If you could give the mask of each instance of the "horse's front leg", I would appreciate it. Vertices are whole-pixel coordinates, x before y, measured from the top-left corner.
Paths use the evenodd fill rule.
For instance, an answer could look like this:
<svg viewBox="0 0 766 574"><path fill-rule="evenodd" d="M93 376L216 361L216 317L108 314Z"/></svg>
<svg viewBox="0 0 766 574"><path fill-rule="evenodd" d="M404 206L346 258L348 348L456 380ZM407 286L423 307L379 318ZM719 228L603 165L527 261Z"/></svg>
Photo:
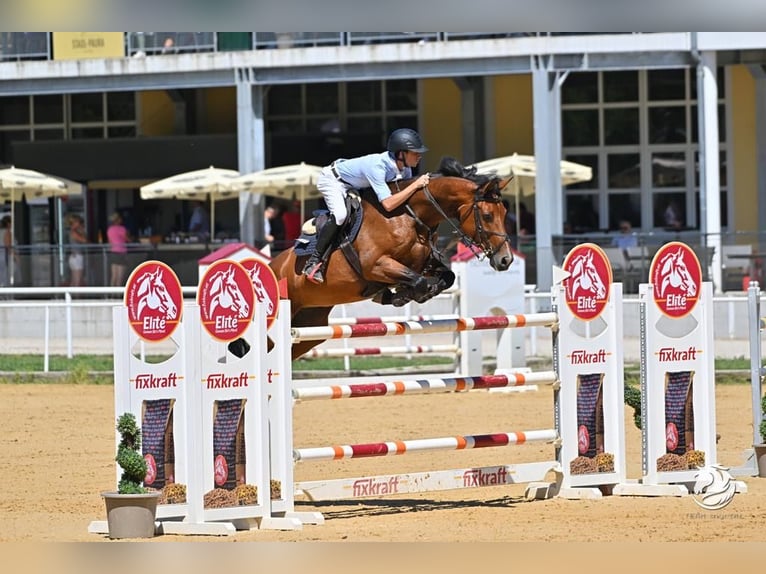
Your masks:
<svg viewBox="0 0 766 574"><path fill-rule="evenodd" d="M396 294L389 294L381 297L379 302L383 304L391 303L395 306L401 306L410 300L418 298L429 291L429 282L426 277L407 266L392 258L384 256L379 259L372 268L368 280L391 285L396 288Z"/></svg>

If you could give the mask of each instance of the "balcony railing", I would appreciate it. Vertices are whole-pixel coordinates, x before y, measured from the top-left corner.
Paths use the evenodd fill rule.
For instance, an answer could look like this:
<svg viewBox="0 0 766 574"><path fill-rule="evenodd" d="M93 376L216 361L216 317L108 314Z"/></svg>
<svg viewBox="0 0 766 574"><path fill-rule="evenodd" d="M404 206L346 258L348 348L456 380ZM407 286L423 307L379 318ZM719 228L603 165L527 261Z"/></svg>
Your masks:
<svg viewBox="0 0 766 574"><path fill-rule="evenodd" d="M125 32L125 57L136 57L193 53L292 48L307 48L329 46L351 46L393 43L420 43L521 37L572 34L568 33L497 33L466 32ZM52 48L51 32L0 32L0 62L31 60L50 60L55 58Z"/></svg>

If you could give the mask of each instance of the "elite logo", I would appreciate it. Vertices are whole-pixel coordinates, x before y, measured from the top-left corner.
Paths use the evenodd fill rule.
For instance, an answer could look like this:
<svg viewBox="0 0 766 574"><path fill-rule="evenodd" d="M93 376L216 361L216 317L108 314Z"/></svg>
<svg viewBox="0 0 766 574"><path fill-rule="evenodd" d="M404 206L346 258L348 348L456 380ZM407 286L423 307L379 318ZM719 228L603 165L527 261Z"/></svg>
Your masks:
<svg viewBox="0 0 766 574"><path fill-rule="evenodd" d="M599 246L591 243L584 243L573 248L568 254L563 264L563 269L570 274L564 281L566 303L578 319L588 321L595 319L603 312L609 297L612 280L611 266L606 255Z"/></svg>
<svg viewBox="0 0 766 574"><path fill-rule="evenodd" d="M182 289L178 278L171 268L161 261L147 261L135 268L128 279L125 291L125 304L128 310L129 323L138 336L143 340L155 342L164 340L171 336L181 320L183 303Z"/></svg>
<svg viewBox="0 0 766 574"><path fill-rule="evenodd" d="M699 297L702 276L700 263L694 251L685 244L680 242L671 242L662 246L657 252L652 260L650 268L649 278L652 284L652 291L654 300L659 309L666 315L673 318L680 318L689 314L693 309Z"/></svg>
<svg viewBox="0 0 766 574"><path fill-rule="evenodd" d="M200 283L198 291L198 301L203 326L213 338L226 342L240 338L252 320L254 301L254 293L248 272L237 262L230 260L221 260L212 264L206 271Z"/></svg>
<svg viewBox="0 0 766 574"><path fill-rule="evenodd" d="M277 278L273 271L267 264L260 260L253 258L249 258L241 261L240 263L245 269L250 277L258 304L265 305L267 318L267 329L271 328L278 315L279 305L279 290Z"/></svg>

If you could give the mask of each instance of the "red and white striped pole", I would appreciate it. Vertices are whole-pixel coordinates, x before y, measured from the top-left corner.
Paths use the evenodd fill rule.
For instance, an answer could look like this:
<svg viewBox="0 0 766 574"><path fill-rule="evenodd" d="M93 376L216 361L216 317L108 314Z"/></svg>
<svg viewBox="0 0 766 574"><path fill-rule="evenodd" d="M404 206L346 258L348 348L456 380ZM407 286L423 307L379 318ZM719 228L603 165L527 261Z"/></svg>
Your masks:
<svg viewBox="0 0 766 574"><path fill-rule="evenodd" d="M527 327L540 326L551 327L555 325L558 319L556 313L549 313L506 315L426 321L413 321L370 324L306 327L290 329L293 342L312 340L322 340L363 337L396 336L408 334L420 334Z"/></svg>
<svg viewBox="0 0 766 574"><path fill-rule="evenodd" d="M317 400L351 398L373 397L389 395L418 394L425 394L439 392L462 392L474 390L521 386L529 384L549 384L554 385L559 382L555 371L542 371L540 372L517 373L469 377L443 378L366 383L297 388L293 390L293 397L297 400Z"/></svg>
<svg viewBox="0 0 766 574"><path fill-rule="evenodd" d="M308 461L331 460L399 455L409 452L440 450L460 450L518 445L528 442L551 442L558 439L558 432L554 429L544 429L519 432L478 435L468 435L437 438L349 445L338 445L323 447L295 449L292 454L295 462Z"/></svg>

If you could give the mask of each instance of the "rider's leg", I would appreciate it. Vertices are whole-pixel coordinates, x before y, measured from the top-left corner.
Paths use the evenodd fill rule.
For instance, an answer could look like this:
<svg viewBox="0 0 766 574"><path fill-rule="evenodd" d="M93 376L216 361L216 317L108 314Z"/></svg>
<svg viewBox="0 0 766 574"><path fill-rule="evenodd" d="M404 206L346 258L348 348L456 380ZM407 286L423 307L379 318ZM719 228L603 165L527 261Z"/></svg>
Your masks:
<svg viewBox="0 0 766 574"><path fill-rule="evenodd" d="M306 262L303 271L309 281L316 283L324 283L323 269L324 257L325 253L332 243L339 227L335 220L335 216L331 214L319 233L314 251Z"/></svg>
<svg viewBox="0 0 766 574"><path fill-rule="evenodd" d="M338 229L345 222L347 215L345 200L347 186L336 178L329 167L325 167L318 178L317 183L317 189L321 192L330 213L328 220L320 232L317 241L314 251L304 266L302 273L307 276L307 279L315 283L323 283L324 279L322 266L325 258L325 252L331 245Z"/></svg>

